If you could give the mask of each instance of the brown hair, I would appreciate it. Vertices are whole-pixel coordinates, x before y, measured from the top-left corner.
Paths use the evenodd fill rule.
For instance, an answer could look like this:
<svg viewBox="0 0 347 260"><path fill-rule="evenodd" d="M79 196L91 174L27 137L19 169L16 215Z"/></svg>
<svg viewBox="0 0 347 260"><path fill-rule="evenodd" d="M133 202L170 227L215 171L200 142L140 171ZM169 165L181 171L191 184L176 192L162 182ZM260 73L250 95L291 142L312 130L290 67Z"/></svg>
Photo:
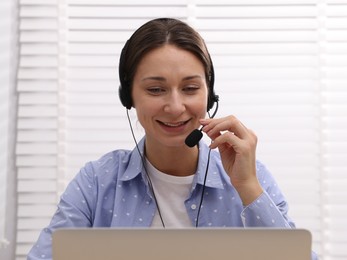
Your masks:
<svg viewBox="0 0 347 260"><path fill-rule="evenodd" d="M149 21L136 30L131 37L126 43L122 51L119 62L119 77L121 85L120 84L119 94L122 104L129 109L132 107L131 90L133 79L139 63L145 54L156 48L160 47L166 44L171 44L188 51L194 54L202 63L205 69L206 81L208 84L209 89L208 110L213 106L214 98L213 84L214 82L214 74L212 61L209 54L204 41L200 34L187 24L179 20L171 18L160 18Z"/></svg>

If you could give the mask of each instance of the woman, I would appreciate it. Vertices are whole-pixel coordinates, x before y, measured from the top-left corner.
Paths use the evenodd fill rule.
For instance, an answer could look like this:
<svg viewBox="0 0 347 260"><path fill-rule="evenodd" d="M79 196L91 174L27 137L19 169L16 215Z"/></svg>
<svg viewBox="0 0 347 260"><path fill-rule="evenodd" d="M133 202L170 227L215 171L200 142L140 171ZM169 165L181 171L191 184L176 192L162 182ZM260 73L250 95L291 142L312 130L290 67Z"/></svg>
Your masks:
<svg viewBox="0 0 347 260"><path fill-rule="evenodd" d="M256 158L257 136L234 116L215 119L206 117L206 112L219 104L213 88L214 75L212 62L204 42L200 35L185 23L174 19L163 18L150 21L142 26L133 34L124 47L120 58L119 71L121 85L119 91L121 102L128 109L135 108L138 119L145 131L145 137L137 143L133 151L117 150L107 154L97 161L86 164L71 182L62 196L56 212L49 226L41 232L39 239L29 254L28 259L51 258L51 234L55 229L63 227L172 227L176 228L193 227L272 227L291 228L295 225L287 216L287 202L267 169ZM189 134L200 126L212 141L209 146L201 141L189 148L184 142Z"/></svg>

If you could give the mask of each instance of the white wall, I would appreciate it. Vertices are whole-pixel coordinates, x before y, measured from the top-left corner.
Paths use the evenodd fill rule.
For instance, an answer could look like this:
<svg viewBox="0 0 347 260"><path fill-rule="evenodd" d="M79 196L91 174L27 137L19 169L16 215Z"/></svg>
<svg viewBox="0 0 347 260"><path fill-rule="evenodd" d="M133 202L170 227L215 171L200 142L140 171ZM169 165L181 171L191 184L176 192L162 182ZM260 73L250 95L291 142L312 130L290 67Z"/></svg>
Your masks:
<svg viewBox="0 0 347 260"><path fill-rule="evenodd" d="M16 183L14 155L15 137L16 93L15 95L16 75L18 42L17 35L17 7L15 1L7 0L0 1L0 69L0 123L0 212L0 259L14 259L15 237L16 231L15 226L16 198L15 187Z"/></svg>

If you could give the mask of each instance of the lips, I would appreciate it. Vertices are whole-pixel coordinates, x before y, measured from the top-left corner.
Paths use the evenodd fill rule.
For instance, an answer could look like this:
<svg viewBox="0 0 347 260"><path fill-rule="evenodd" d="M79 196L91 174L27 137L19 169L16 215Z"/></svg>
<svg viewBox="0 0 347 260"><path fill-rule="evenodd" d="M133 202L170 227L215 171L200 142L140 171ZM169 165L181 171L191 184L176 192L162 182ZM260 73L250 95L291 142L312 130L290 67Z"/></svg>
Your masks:
<svg viewBox="0 0 347 260"><path fill-rule="evenodd" d="M156 121L158 122L162 125L166 127L176 128L179 127L186 125L190 120L185 120L187 121L170 122Z"/></svg>
<svg viewBox="0 0 347 260"><path fill-rule="evenodd" d="M165 126L174 127L178 127L187 123L187 121L183 121L183 122L172 123L164 122L159 122L161 123L165 125Z"/></svg>

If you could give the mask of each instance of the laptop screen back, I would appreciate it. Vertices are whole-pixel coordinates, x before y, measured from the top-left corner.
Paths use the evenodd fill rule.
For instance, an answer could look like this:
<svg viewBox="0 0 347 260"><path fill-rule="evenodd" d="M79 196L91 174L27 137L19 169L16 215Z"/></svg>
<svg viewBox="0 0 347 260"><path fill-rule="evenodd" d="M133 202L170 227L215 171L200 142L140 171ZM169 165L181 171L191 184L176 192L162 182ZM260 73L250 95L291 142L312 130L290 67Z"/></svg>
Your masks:
<svg viewBox="0 0 347 260"><path fill-rule="evenodd" d="M147 229L91 228L89 229L61 229L53 232L53 260L81 259L86 260L110 260L120 259L133 260L137 259L146 260L209 260L213 259L260 260L307 260L311 259L311 235L309 231L301 229L263 229L259 228L249 229L238 228L182 229Z"/></svg>

